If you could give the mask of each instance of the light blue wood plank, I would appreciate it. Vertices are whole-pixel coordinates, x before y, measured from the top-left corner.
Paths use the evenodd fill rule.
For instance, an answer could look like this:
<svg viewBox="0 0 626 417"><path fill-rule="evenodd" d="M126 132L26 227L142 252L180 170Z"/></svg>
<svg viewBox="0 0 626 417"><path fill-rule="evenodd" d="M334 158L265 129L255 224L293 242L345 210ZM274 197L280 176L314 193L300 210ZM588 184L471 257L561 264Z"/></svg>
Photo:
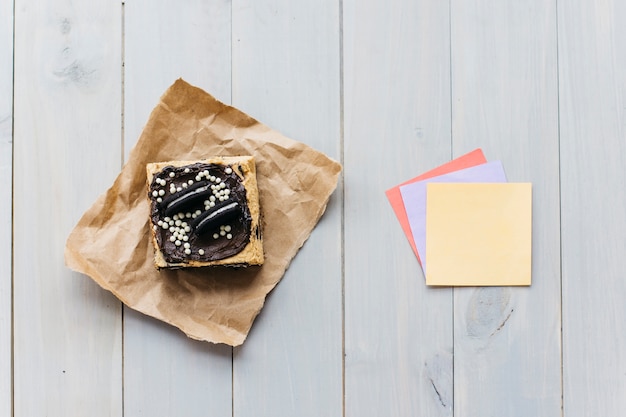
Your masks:
<svg viewBox="0 0 626 417"><path fill-rule="evenodd" d="M596 415L620 415L626 407L626 398L619 393L626 392L626 328L625 279L626 193L626 71L626 27L626 3L616 0L582 1L558 2L561 160L563 295L563 403L565 415L569 417Z"/></svg>
<svg viewBox="0 0 626 417"><path fill-rule="evenodd" d="M230 103L231 91L230 73L231 65L231 53L230 34L231 30L230 1L221 0L208 2L197 0L186 2L184 8L179 4L164 0L153 1L139 0L130 0L125 2L124 12L125 20L125 81L124 85L125 105L124 109L125 119L124 139L126 156L137 140L151 112L158 102L160 97L177 78L182 78L189 83L204 89L222 102Z"/></svg>
<svg viewBox="0 0 626 417"><path fill-rule="evenodd" d="M560 361L559 176L556 23L555 2L535 1L526 2L451 1L451 26L453 146L456 156L476 147L482 147L488 160L502 160L509 182L533 182L533 216L532 287L463 288L455 289L454 382L455 409L458 416L560 416L561 398Z"/></svg>
<svg viewBox="0 0 626 417"><path fill-rule="evenodd" d="M452 376L452 290L426 288L423 274L384 194L385 190L449 160L451 155L450 118L449 2L413 1L361 1L347 0L343 2L345 129L344 150L345 174L345 415L350 417L377 416L452 416L453 387Z"/></svg>
<svg viewBox="0 0 626 417"><path fill-rule="evenodd" d="M337 189L320 223L291 264L283 279L269 296L245 343L234 350L234 416L340 416L342 412L342 313L341 240L341 191ZM233 104L262 122L296 140L306 143L338 160L340 156L340 81L339 5L337 1L314 1L292 2L281 0L260 2L240 0L233 2Z"/></svg>
<svg viewBox="0 0 626 417"><path fill-rule="evenodd" d="M119 171L121 150L121 88L121 11L119 3L107 1L77 2L15 1L15 28L14 187L14 290L15 416L122 415L121 307L117 300L86 277L69 271L63 264L64 243L69 233L82 214L108 186Z"/></svg>
<svg viewBox="0 0 626 417"><path fill-rule="evenodd" d="M12 381L12 280L12 244L11 240L12 216L12 199L5 197L0 202L0 234L2 238L0 242L0 415L11 415L12 399L11 387ZM12 2L7 1L0 3L0 189L4 190L6 196L11 195L12 184L12 121L13 77L13 7Z"/></svg>
<svg viewBox="0 0 626 417"><path fill-rule="evenodd" d="M177 329L164 323L125 307L124 315L124 415L143 416L231 416L232 368L232 348L228 346L211 344L190 339Z"/></svg>
<svg viewBox="0 0 626 417"><path fill-rule="evenodd" d="M126 2L124 10L125 22L125 126L124 139L126 156L138 138L150 113L168 87L179 77L206 90L227 103L230 99L230 3L225 1L209 2L201 0L186 2L184 8L177 2L133 0ZM124 309L124 409L126 415L173 416L232 416L232 347L189 340L179 330L129 309Z"/></svg>

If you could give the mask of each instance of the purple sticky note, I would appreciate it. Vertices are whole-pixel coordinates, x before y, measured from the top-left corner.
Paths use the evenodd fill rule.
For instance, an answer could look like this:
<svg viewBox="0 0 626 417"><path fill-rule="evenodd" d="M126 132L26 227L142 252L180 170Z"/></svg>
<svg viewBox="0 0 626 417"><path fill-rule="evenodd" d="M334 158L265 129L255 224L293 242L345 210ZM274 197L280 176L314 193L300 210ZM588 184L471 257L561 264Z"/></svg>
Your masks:
<svg viewBox="0 0 626 417"><path fill-rule="evenodd" d="M431 182L448 183L498 183L507 182L503 167L501 161L494 161L424 180L401 186L400 189L410 226L418 253L421 260L423 271L426 272L426 218L426 185ZM461 206L458 210L462 210Z"/></svg>

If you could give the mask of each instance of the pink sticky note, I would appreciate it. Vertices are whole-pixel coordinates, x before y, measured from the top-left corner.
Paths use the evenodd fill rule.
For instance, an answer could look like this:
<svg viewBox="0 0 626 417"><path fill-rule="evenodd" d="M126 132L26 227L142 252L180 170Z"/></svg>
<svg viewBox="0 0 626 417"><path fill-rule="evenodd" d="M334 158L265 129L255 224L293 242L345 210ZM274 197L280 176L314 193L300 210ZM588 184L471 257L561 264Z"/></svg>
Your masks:
<svg viewBox="0 0 626 417"><path fill-rule="evenodd" d="M419 262L422 263L414 241L409 222L405 208L400 190L400 186L406 185L412 183L429 178L486 163L486 159L483 154L482 150L479 148L461 156L403 183L396 186L386 191L386 195L411 246Z"/></svg>
<svg viewBox="0 0 626 417"><path fill-rule="evenodd" d="M501 183L506 182L506 176L502 165L500 161L494 161L472 167L401 186L400 189L410 226L415 245L421 260L422 268L426 272L426 192L428 183ZM458 207L459 210L463 210L463 207Z"/></svg>

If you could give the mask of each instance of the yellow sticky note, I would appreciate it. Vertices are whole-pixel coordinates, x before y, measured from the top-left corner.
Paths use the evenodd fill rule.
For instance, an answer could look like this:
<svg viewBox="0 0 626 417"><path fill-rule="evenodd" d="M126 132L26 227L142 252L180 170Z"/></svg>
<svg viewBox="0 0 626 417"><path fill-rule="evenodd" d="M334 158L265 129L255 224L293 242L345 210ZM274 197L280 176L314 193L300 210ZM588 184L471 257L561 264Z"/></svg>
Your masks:
<svg viewBox="0 0 626 417"><path fill-rule="evenodd" d="M530 183L428 183L427 188L426 211L426 281L428 285L443 286L519 286L531 284L532 191Z"/></svg>

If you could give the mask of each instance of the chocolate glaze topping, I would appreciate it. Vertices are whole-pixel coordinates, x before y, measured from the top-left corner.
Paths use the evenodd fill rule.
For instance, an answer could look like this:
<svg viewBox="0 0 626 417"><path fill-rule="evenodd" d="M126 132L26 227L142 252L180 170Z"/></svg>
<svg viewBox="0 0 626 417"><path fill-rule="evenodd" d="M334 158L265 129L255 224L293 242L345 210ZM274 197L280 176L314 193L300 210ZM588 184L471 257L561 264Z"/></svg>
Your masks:
<svg viewBox="0 0 626 417"><path fill-rule="evenodd" d="M179 263L191 260L207 262L227 258L240 252L249 243L251 232L251 217L247 203L246 192L239 174L241 167L216 164L197 163L180 167L168 166L154 176L149 188L149 196L151 203L151 221L155 230L157 243L167 263ZM190 230L184 234L187 240L172 238L175 232L186 227ZM172 184L181 191L170 192ZM227 198L219 202L219 195ZM207 204L214 197L211 207Z"/></svg>

